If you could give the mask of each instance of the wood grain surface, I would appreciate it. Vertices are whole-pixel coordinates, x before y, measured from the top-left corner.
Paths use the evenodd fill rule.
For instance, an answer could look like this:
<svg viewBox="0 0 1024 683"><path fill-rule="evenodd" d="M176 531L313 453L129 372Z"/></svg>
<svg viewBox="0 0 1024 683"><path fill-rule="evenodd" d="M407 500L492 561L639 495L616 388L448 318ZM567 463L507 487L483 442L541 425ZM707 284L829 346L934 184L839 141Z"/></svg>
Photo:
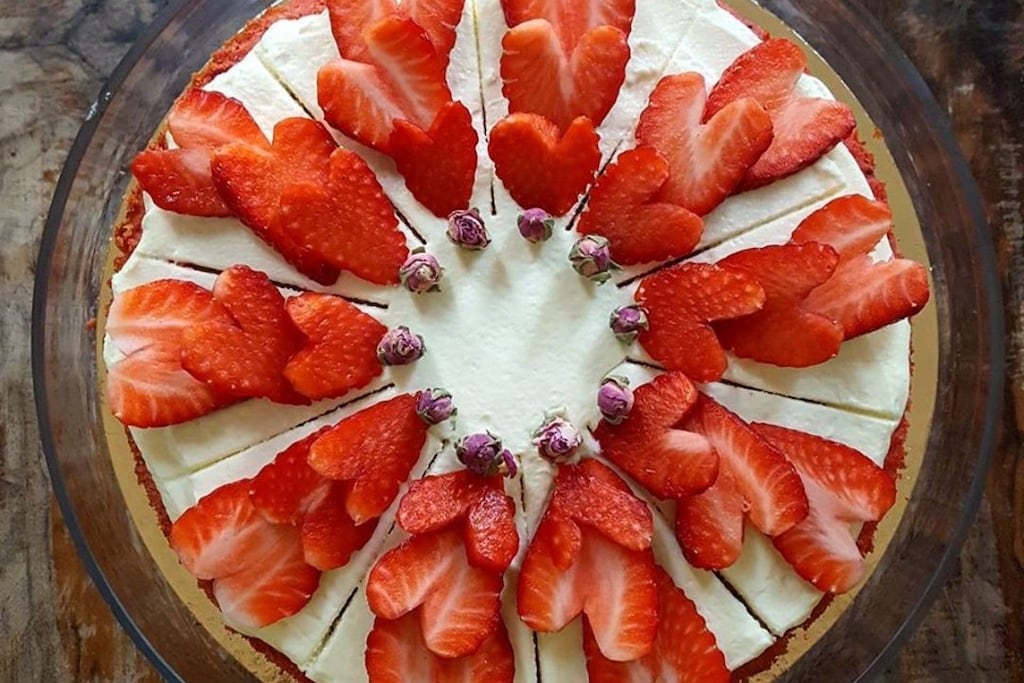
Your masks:
<svg viewBox="0 0 1024 683"><path fill-rule="evenodd" d="M126 637L88 579L66 533L51 494L34 419L28 341L34 265L45 214L61 166L84 115L103 82L144 25L167 3L159 0L0 0L0 302L3 395L0 399L0 681L159 681L158 677ZM1009 373L1001 439L984 504L960 559L959 568L882 681L893 682L1024 683L1024 317L1024 46L1024 0L861 0L876 14L920 69L950 119L984 195L1005 295Z"/></svg>

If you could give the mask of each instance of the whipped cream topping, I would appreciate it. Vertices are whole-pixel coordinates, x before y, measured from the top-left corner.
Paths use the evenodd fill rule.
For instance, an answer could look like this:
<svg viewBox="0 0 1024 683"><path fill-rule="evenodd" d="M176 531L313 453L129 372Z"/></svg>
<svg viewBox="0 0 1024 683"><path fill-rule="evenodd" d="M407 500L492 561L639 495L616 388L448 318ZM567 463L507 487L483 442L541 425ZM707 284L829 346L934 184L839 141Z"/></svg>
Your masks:
<svg viewBox="0 0 1024 683"><path fill-rule="evenodd" d="M425 337L428 353L417 365L390 369L377 383L341 400L300 407L248 401L179 426L131 432L173 517L217 486L254 474L289 443L379 398L364 394L394 382L398 392L440 385L453 393L459 408L458 433L492 429L521 456L522 476L508 487L520 509L521 553L506 577L503 614L516 652L517 682L586 679L578 621L561 633L534 636L515 615L514 592L523 550L547 503L556 470L529 447L529 435L549 411L559 410L581 428L594 426L599 418L594 400L600 379L611 370L648 382L654 371L629 364L616 368L626 353L643 360L639 346L625 348L608 329L607 314L631 300L632 288L597 287L576 275L568 264L571 216L559 220L551 241L531 246L516 231L517 206L496 176L487 154L486 131L508 113L498 67L506 24L499 0L467 0L447 76L454 96L469 108L480 137L473 204L482 210L494 242L480 254L458 250L443 237L446 222L427 212L410 194L391 160L333 131L336 141L366 158L407 229L411 247L422 237L447 270L441 293L417 296L398 288L377 288L346 274L327 291L301 275L236 220L182 216L148 205L140 246L114 281L115 292L162 277L179 277L210 287L215 276L188 266L217 271L241 262L264 271L284 286L335 293L388 306L366 310L389 325L405 324ZM730 358L729 381L743 386L715 384L702 388L743 417L797 428L850 444L880 462L905 405L909 388L909 324L901 323L846 344L838 359L814 368L790 370ZM732 669L759 656L781 633L804 620L821 597L786 565L767 539L751 528L739 562L719 576L691 568L684 559L667 520L655 514L655 552L659 562L700 609ZM636 144L631 132L661 75L696 69L712 85L724 69L758 40L749 29L710 0L640 0L629 41L632 55L618 100L599 130L605 162ZM315 681L366 681L361 646L373 623L362 586L373 560L405 537L393 522L394 506L383 516L372 541L344 568L326 574L313 602L298 614L254 634L289 656ZM252 53L205 86L241 100L269 137L276 122L290 116L324 117L316 98L316 69L339 56L324 13L274 23ZM745 247L784 242L804 216L840 194L871 192L852 155L842 145L808 169L769 186L730 198L708 217L696 261L715 260ZM432 438L413 474L444 472L456 466L450 447L434 458L448 434ZM797 88L809 96L832 97L820 81L804 75ZM108 365L120 357L111 344L105 344ZM875 255L885 259L892 253L883 242ZM649 269L625 270L620 281ZM597 452L592 440L583 451Z"/></svg>

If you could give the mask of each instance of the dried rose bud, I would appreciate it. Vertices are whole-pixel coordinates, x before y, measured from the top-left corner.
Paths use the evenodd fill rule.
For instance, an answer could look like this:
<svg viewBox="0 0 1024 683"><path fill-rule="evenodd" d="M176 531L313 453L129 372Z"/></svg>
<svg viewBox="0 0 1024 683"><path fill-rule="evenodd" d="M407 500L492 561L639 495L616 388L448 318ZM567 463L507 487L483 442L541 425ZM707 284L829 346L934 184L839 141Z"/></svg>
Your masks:
<svg viewBox="0 0 1024 683"><path fill-rule="evenodd" d="M456 444L456 453L458 458L470 471L482 476L487 476L502 473L510 477L516 476L518 467L511 452L503 448L502 441L489 432L469 435Z"/></svg>
<svg viewBox="0 0 1024 683"><path fill-rule="evenodd" d="M420 392L417 397L416 413L429 425L436 425L446 421L458 412L454 405L451 394L442 388L432 388Z"/></svg>
<svg viewBox="0 0 1024 683"><path fill-rule="evenodd" d="M438 284L442 278L444 272L437 259L422 248L418 248L411 253L399 271L401 281L406 289L414 293L425 293L439 290Z"/></svg>
<svg viewBox="0 0 1024 683"><path fill-rule="evenodd" d="M612 273L620 268L611 260L609 241L604 237L597 235L589 235L579 239L572 248L569 258L575 270L581 275L599 284L606 282L612 277Z"/></svg>
<svg viewBox="0 0 1024 683"><path fill-rule="evenodd" d="M377 356L382 364L392 366L409 364L419 359L425 352L424 341L422 337L413 333L408 327L400 326L388 331L381 340L377 348Z"/></svg>
<svg viewBox="0 0 1024 683"><path fill-rule="evenodd" d="M518 218L518 229L523 238L532 243L539 243L550 239L555 222L554 218L550 214L544 210L539 208L525 210Z"/></svg>
<svg viewBox="0 0 1024 683"><path fill-rule="evenodd" d="M623 342L632 343L640 331L650 328L646 311L640 305L629 305L615 309L610 317L610 326L616 337Z"/></svg>
<svg viewBox="0 0 1024 683"><path fill-rule="evenodd" d="M448 218L447 236L455 244L465 249L472 250L481 250L487 247L491 241L482 217L477 209L458 210L450 214Z"/></svg>
<svg viewBox="0 0 1024 683"><path fill-rule="evenodd" d="M536 431L533 436L533 442L542 456L554 462L564 462L573 456L582 443L582 436L577 428L569 422L561 418L556 417L549 420Z"/></svg>
<svg viewBox="0 0 1024 683"><path fill-rule="evenodd" d="M633 407L634 401L633 391L629 388L627 379L613 376L604 380L598 393L597 402L600 411L605 420L613 425L621 424L627 417Z"/></svg>

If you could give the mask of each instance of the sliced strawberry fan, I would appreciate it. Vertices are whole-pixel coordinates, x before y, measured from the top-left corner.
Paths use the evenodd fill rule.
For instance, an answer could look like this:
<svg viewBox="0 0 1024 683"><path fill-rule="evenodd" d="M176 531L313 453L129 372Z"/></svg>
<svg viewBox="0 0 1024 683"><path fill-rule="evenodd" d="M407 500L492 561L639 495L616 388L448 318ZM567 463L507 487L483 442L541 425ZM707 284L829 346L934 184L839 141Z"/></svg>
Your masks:
<svg viewBox="0 0 1024 683"><path fill-rule="evenodd" d="M658 376L652 381L637 388L634 395L634 405L627 419L617 426L601 421L594 434L601 446L602 455L660 499L674 499L692 495L706 489L716 481L719 469L719 458L705 437L678 427L694 407L698 394L696 388L684 373L670 372Z"/></svg>
<svg viewBox="0 0 1024 683"><path fill-rule="evenodd" d="M393 16L408 17L426 34L436 53L444 59L446 66L451 51L456 41L456 29L463 14L464 0L405 0L399 5L393 0L328 0L327 5L333 35L342 57L349 60L372 63L372 55L364 38L364 31L381 20Z"/></svg>
<svg viewBox="0 0 1024 683"><path fill-rule="evenodd" d="M719 456L720 472L714 484L704 492L677 500L676 535L687 558L694 566L705 569L722 569L732 565L738 559L742 546L745 520L749 519L756 528L770 536L784 533L808 517L808 499L799 475L783 454L739 417L702 393L683 424L683 428L706 438Z"/></svg>
<svg viewBox="0 0 1024 683"><path fill-rule="evenodd" d="M820 315L835 321L842 327L845 341L877 330L899 320L911 317L923 309L931 296L927 270L922 264L899 257L877 263L869 254L892 230L892 213L885 204L855 194L834 200L805 219L793 233L790 242L797 245L812 242L830 245L839 255L839 264L830 278L812 291L805 301L805 307Z"/></svg>
<svg viewBox="0 0 1024 683"><path fill-rule="evenodd" d="M622 154L606 168L591 190L586 208L576 229L582 235L599 234L609 239L612 259L621 266L668 260L687 255L697 246L703 231L703 221L695 214L681 207L655 199L669 177L669 166L664 157L653 148L641 147Z"/></svg>
<svg viewBox="0 0 1024 683"><path fill-rule="evenodd" d="M632 494L624 482L605 466L590 459L579 464L560 466L552 499L525 555L518 585L518 614L530 628L542 632L559 631L578 616L583 615L603 656L614 661L629 661L648 654L653 647L657 625L657 577L651 548L652 522L650 509ZM592 587L600 585L603 589L596 593Z"/></svg>
<svg viewBox="0 0 1024 683"><path fill-rule="evenodd" d="M670 174L658 194L659 201L680 206L700 216L707 215L738 189L749 171L771 145L774 134L772 120L761 104L751 97L739 98L706 117L707 90L703 77L696 73L684 73L663 78L651 94L649 104L642 114L635 133L638 145L653 147L667 160Z"/></svg>
<svg viewBox="0 0 1024 683"><path fill-rule="evenodd" d="M880 520L895 502L896 488L892 477L861 453L850 447L806 433L766 424L754 424L753 428L783 453L791 461L806 487L809 503L809 514L802 522L773 539L776 548L803 578L824 592L843 593L855 587L865 576L864 562L851 529L852 524Z"/></svg>
<svg viewBox="0 0 1024 683"><path fill-rule="evenodd" d="M766 292L757 279L748 273L719 265L687 263L665 269L643 279L635 294L635 301L648 312L649 328L640 332L638 340L648 354L667 369L683 372L695 381L706 382L720 379L726 370L727 360L722 343L711 324L730 319L742 319L761 310L766 305Z"/></svg>
<svg viewBox="0 0 1024 683"><path fill-rule="evenodd" d="M770 113L775 135L770 146L743 177L741 188L745 190L757 188L793 174L814 163L852 133L857 123L848 105L829 100L800 96L796 90L798 81L808 68L806 58L799 47L786 39L768 39L742 55L727 69L708 97L704 119L710 121L723 110L744 98L754 98Z"/></svg>
<svg viewBox="0 0 1024 683"><path fill-rule="evenodd" d="M110 366L106 384L108 402L115 417L127 426L147 428L168 426L200 417L236 401L231 395L218 393L185 370L182 363L185 333L192 327L229 320L229 314L208 290L194 283L165 278L120 292L114 299L108 314L107 332L114 347L127 356Z"/></svg>
<svg viewBox="0 0 1024 683"><path fill-rule="evenodd" d="M444 475L430 476L414 482L400 503L396 520L412 537L380 558L368 575L366 593L370 608L378 618L370 638L370 650L389 636L408 615L416 614L418 636L405 645L406 649L421 640L427 653L449 659L465 658L459 666L473 668L484 665L480 652L496 648L500 659L507 638L500 614L503 576L520 546L514 518L515 505L505 494L502 476L482 476L464 470ZM368 653L368 665L373 679L388 660L372 662Z"/></svg>

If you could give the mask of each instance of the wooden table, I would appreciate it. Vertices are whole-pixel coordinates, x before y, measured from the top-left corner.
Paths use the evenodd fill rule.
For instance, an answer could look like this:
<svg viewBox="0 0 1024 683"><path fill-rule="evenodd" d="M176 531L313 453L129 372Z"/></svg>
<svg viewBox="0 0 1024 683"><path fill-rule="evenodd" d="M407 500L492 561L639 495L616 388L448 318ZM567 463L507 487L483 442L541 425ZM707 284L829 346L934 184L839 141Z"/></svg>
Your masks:
<svg viewBox="0 0 1024 683"><path fill-rule="evenodd" d="M1 346L4 356L0 413L0 681L157 681L157 676L124 635L90 583L72 547L52 498L34 422L28 336L34 263L48 203L69 146L101 84L145 24L166 4L166 0L0 0L0 223L3 227L0 256ZM905 48L949 114L984 195L1005 291L1010 369L1001 443L979 519L965 546L958 570L886 677L886 681L1024 682L1024 355L1024 128L1020 111L1024 93L1024 0L864 0Z"/></svg>

